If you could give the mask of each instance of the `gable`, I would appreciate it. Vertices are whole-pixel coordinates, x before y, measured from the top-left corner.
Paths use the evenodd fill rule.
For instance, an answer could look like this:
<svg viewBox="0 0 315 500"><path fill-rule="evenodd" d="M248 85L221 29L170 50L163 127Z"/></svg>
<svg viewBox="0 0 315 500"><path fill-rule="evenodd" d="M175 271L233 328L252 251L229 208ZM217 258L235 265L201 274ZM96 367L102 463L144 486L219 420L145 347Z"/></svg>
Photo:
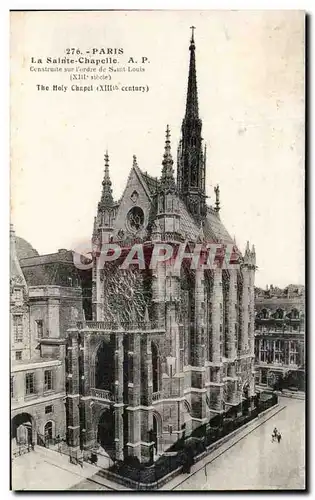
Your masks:
<svg viewBox="0 0 315 500"><path fill-rule="evenodd" d="M116 237L119 231L123 231L124 236L142 238L146 235L146 228L148 224L152 201L151 193L139 168L133 166L130 172L124 192L120 201L115 220L114 227L114 238ZM143 213L143 223L138 231L130 222L130 215L138 212L141 218L141 210Z"/></svg>

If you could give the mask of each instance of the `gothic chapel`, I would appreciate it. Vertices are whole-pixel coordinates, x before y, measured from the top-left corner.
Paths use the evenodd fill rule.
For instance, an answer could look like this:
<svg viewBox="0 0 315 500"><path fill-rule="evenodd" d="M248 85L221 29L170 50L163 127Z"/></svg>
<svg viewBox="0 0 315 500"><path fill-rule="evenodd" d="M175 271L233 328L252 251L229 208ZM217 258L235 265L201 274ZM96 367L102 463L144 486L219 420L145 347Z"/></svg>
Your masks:
<svg viewBox="0 0 315 500"><path fill-rule="evenodd" d="M244 256L240 252L240 269L192 269L183 265L177 270L167 262L161 262L156 269L139 269L139 265L122 270L118 259L101 267L94 256L92 275L92 296L93 320L76 323L68 330L67 365L67 412L68 440L74 457L103 449L116 460L122 460L128 456L136 456L142 463L150 460L152 449L157 456L168 449L176 440L217 416L246 402L248 412L253 409L255 392L254 371L254 285L256 262L255 250L247 245ZM106 153L102 193L94 223L92 245L98 246L110 241L118 243L124 251L136 243L142 243L149 248L154 242L165 241L175 246L182 242L194 244L198 241L235 244L220 220L219 191L217 187L215 207L206 204L206 151L202 143L202 122L199 116L196 71L195 41L193 32L189 49L190 53L187 98L177 158L177 178L175 180L169 126L166 130L166 138L160 179L156 179L139 169L135 155L123 195L118 202L113 199L109 169L109 159Z"/></svg>

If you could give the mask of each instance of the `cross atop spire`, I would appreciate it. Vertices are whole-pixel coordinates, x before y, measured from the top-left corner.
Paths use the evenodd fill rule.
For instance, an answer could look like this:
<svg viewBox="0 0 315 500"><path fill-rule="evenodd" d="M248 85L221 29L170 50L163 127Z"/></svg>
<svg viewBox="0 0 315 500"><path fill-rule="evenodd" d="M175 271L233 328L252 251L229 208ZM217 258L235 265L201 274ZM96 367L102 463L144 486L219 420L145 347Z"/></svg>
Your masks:
<svg viewBox="0 0 315 500"><path fill-rule="evenodd" d="M190 51L190 61L189 68L188 87L187 91L186 112L186 118L194 118L198 119L199 116L198 109L197 80L196 79L196 70L195 49L194 32L195 26L191 26L192 32L189 49Z"/></svg>
<svg viewBox="0 0 315 500"><path fill-rule="evenodd" d="M194 44L194 31L196 28L195 26L191 26L190 28L192 31L191 40L191 44Z"/></svg>
<svg viewBox="0 0 315 500"><path fill-rule="evenodd" d="M109 170L109 159L108 152L106 149L106 152L104 156L105 166L104 173L104 177L102 183L103 188L102 190L101 203L102 207L110 207L112 206L114 202L112 192L112 184L110 179Z"/></svg>
<svg viewBox="0 0 315 500"><path fill-rule="evenodd" d="M161 178L161 182L164 187L175 187L175 183L173 167L173 161L171 153L170 136L170 130L168 124L166 130L165 151L163 157L162 165L163 165Z"/></svg>

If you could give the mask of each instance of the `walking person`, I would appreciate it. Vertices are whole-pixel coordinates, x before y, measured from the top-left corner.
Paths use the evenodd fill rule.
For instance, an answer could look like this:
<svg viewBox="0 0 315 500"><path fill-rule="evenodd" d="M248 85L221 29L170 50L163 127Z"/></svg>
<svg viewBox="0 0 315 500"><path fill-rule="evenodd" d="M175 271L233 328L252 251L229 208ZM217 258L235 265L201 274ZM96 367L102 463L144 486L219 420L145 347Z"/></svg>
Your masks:
<svg viewBox="0 0 315 500"><path fill-rule="evenodd" d="M275 427L272 434L272 442L273 442L277 439L278 431L276 427Z"/></svg>
<svg viewBox="0 0 315 500"><path fill-rule="evenodd" d="M280 432L278 432L277 437L278 443L280 443L282 437Z"/></svg>

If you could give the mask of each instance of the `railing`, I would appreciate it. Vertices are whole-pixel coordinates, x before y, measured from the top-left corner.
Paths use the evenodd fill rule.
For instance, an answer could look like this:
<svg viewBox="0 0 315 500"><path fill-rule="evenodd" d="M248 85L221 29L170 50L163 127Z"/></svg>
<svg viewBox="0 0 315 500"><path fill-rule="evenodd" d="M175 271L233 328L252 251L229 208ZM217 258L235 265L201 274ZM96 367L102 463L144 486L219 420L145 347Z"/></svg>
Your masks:
<svg viewBox="0 0 315 500"><path fill-rule="evenodd" d="M12 457L13 459L17 457L25 454L30 452L33 449L31 444L26 444L22 445L19 445L12 449Z"/></svg>
<svg viewBox="0 0 315 500"><path fill-rule="evenodd" d="M154 392L152 395L152 401L157 401L161 399L161 396L160 391L156 391L158 392Z"/></svg>
<svg viewBox="0 0 315 500"><path fill-rule="evenodd" d="M299 328L294 330L292 327L277 328L273 327L267 328L258 328L256 325L255 330L255 334L262 334L266 333L270 334L277 334L281 333L290 334L303 334L304 332L304 327Z"/></svg>
<svg viewBox="0 0 315 500"><path fill-rule="evenodd" d="M81 321L77 323L77 328L80 329L103 330L110 331L144 331L155 330L159 329L162 330L166 327L159 325L158 321L145 321L125 322L103 321Z"/></svg>
<svg viewBox="0 0 315 500"><path fill-rule="evenodd" d="M92 388L91 391L91 396L108 401L114 401L114 397L110 391L101 389Z"/></svg>
<svg viewBox="0 0 315 500"><path fill-rule="evenodd" d="M190 466L200 460L204 458L206 453L210 451L212 446L221 439L237 429L254 420L259 414L277 404L278 399L276 395L266 395L266 399L260 400L256 399L256 408L249 413L238 417L229 418L225 420L222 415L218 415L217 426L214 427L214 420L196 428L189 437L184 436L177 441L161 456L153 463L141 464L136 457L129 457L123 461L117 461L113 466L106 470L101 470L101 475L107 478L136 489L144 489L148 490L157 489L157 481L163 480L163 478L172 472L178 470L178 473L185 470L185 466L189 460ZM244 405L240 404L234 411L240 410L244 410Z"/></svg>

